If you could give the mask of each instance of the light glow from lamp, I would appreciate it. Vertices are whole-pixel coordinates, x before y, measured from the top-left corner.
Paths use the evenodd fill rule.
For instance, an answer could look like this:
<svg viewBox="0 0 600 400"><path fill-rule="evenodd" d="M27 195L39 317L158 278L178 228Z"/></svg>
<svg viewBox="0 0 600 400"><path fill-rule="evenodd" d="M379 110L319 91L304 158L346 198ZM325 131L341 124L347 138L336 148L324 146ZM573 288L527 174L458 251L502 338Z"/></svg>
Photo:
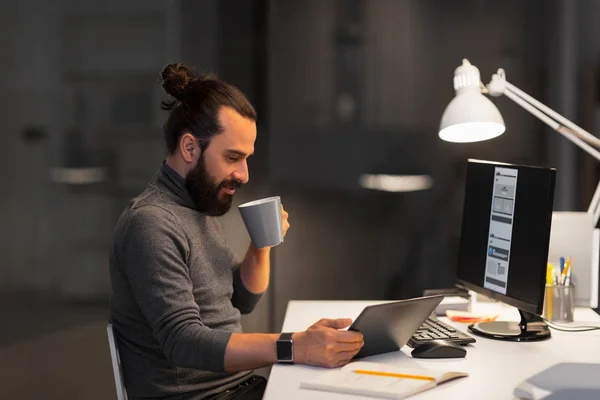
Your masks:
<svg viewBox="0 0 600 400"><path fill-rule="evenodd" d="M397 175L375 174L362 174L359 181L362 187L370 189L391 192L410 192L430 189L433 185L433 179L428 175Z"/></svg>
<svg viewBox="0 0 600 400"><path fill-rule="evenodd" d="M440 130L439 137L444 140L450 142L460 143L477 142L491 139L501 135L505 130L505 126L495 122L466 122L448 126Z"/></svg>
<svg viewBox="0 0 600 400"><path fill-rule="evenodd" d="M456 95L448 105L443 113L438 136L445 141L462 143L481 141L491 139L501 135L505 130L505 124L499 111L492 101L481 93L480 75L478 68L470 64L468 60L464 59L463 64L455 70L454 83Z"/></svg>

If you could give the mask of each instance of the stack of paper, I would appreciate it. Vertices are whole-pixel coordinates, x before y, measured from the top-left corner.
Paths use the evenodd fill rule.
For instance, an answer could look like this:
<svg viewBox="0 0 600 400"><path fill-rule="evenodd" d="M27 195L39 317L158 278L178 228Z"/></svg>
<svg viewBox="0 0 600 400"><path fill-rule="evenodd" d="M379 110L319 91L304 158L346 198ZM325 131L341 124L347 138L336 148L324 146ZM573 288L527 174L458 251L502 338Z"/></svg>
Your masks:
<svg viewBox="0 0 600 400"><path fill-rule="evenodd" d="M494 321L498 318L499 314L495 313L489 314L476 313L451 310L446 311L446 316L451 320L456 322L473 323L483 322Z"/></svg>

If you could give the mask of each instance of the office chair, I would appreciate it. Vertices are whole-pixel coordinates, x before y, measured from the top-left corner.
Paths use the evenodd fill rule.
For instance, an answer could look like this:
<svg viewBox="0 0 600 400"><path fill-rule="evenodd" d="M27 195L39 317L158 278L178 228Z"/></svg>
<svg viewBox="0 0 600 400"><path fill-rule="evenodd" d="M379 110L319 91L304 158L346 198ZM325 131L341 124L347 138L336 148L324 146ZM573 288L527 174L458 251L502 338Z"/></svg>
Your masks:
<svg viewBox="0 0 600 400"><path fill-rule="evenodd" d="M107 327L107 331L112 363L114 379L115 387L117 396L117 400L127 400L127 394L126 389L124 384L123 373L118 349L116 341L112 324L108 322Z"/></svg>

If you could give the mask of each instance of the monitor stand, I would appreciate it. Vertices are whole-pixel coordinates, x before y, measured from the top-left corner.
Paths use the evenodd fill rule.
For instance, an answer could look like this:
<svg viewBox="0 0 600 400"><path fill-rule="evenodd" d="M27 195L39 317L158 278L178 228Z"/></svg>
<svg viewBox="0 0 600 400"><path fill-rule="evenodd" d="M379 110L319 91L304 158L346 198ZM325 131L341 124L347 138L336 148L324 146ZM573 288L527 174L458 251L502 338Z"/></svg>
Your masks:
<svg viewBox="0 0 600 400"><path fill-rule="evenodd" d="M501 340L510 341L537 341L549 339L552 336L549 328L542 318L534 314L523 311L519 309L521 319L520 323L505 321L499 321L476 323L469 326L468 329L473 333L484 337Z"/></svg>

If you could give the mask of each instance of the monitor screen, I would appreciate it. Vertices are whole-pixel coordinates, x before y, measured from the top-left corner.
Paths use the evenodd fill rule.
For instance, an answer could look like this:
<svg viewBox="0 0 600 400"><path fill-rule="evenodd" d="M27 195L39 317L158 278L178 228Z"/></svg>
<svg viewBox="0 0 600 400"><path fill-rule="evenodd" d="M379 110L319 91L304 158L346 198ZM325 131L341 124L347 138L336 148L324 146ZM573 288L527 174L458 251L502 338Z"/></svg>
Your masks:
<svg viewBox="0 0 600 400"><path fill-rule="evenodd" d="M553 206L556 169L498 163L468 159L457 281L459 285L504 302L527 312L540 315L543 309L546 271Z"/></svg>

